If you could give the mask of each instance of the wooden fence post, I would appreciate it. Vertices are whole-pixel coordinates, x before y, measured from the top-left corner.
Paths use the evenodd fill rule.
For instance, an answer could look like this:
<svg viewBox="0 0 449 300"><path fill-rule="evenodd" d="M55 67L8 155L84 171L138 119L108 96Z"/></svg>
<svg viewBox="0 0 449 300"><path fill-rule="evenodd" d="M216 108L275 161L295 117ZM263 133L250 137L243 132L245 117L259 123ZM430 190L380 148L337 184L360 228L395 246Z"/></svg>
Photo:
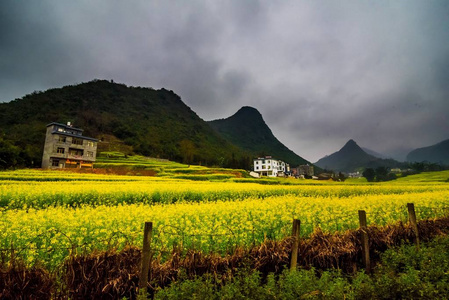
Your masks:
<svg viewBox="0 0 449 300"><path fill-rule="evenodd" d="M151 253L150 254L151 246L152 230L153 222L145 222L144 233L142 253L141 264L141 271L139 279L139 295L145 295L148 282L148 275L149 273Z"/></svg>
<svg viewBox="0 0 449 300"><path fill-rule="evenodd" d="M418 250L419 248L419 243L420 245L419 238L419 233L418 229L417 222L414 205L413 203L407 203L408 212L409 220L411 224L415 234L415 243Z"/></svg>
<svg viewBox="0 0 449 300"><path fill-rule="evenodd" d="M366 229L367 229L366 212L363 210L358 210L360 228L362 232L362 249L363 261L365 268L367 274L370 274L371 270L370 258L369 247L369 242L368 235Z"/></svg>
<svg viewBox="0 0 449 300"><path fill-rule="evenodd" d="M290 270L296 270L297 265L298 253L299 242L300 230L300 220L294 218L293 223L292 234L293 238L292 253L291 257Z"/></svg>

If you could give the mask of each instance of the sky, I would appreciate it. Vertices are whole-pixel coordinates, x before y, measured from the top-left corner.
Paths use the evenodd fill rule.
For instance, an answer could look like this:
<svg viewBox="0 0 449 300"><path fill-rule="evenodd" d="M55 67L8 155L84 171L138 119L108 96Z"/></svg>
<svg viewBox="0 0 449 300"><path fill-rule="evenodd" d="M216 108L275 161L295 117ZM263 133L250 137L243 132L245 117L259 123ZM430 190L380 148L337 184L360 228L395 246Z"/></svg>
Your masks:
<svg viewBox="0 0 449 300"><path fill-rule="evenodd" d="M193 110L205 121L229 117L244 105L257 108L276 137L297 154L312 162L339 150L351 138L361 146L400 159L412 149L431 145L449 138L449 1L379 0L328 1L316 0L254 1L250 0L208 1L147 1L83 0L33 1L1 0L0 5L0 102L7 102L34 92L100 79L112 80L129 85L173 90Z"/></svg>

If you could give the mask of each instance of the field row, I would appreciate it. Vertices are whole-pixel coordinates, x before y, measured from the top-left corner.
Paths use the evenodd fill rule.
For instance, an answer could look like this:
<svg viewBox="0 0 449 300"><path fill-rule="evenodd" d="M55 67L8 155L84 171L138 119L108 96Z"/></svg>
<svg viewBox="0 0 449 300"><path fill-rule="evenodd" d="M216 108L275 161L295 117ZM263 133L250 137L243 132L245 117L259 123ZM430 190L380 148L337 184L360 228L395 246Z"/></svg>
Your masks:
<svg viewBox="0 0 449 300"><path fill-rule="evenodd" d="M262 185L254 183L214 182L204 182L180 180L162 181L155 181L151 180L144 182L140 181L130 182L100 182L80 181L75 183L71 182L3 182L0 186L0 209L44 208L54 206L65 206L74 207L85 205L151 204L160 203L168 204L179 202L230 201L243 200L249 198L265 198L273 196L320 197L332 199L366 195L382 195L420 193L431 191L436 192L447 190L447 185L436 185L430 187L426 185L348 185L344 184L316 185Z"/></svg>
<svg viewBox="0 0 449 300"><path fill-rule="evenodd" d="M448 208L449 190L416 193L362 195L346 197L300 197L293 195L273 196L263 199L251 197L241 201L221 201L197 203L184 203L148 205L144 204L134 204L110 206L104 205L96 206L84 205L77 208L51 207L44 209L3 210L0 222L0 249L4 250L2 258L12 245L17 255L22 257L30 264L40 261L51 267L57 266L73 250L90 252L95 249L122 248L128 244L140 246L144 221L154 222L154 233L153 246L163 253L169 252L174 245L203 250L224 253L238 246L246 246L262 242L265 238L280 239L290 234L292 218L301 219L301 236L307 236L317 227L330 232L358 227L358 210L362 209L366 210L369 224L383 225L400 221L407 221L406 203L411 202L415 203L418 219L431 218L446 215Z"/></svg>

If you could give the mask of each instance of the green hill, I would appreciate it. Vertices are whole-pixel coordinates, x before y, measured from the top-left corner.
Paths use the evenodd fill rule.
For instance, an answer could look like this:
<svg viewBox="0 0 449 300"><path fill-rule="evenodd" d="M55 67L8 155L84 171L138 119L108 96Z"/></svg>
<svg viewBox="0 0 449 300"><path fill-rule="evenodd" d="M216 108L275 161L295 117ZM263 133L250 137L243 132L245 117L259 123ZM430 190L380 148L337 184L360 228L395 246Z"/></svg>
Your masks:
<svg viewBox="0 0 449 300"><path fill-rule="evenodd" d="M424 161L432 163L437 163L443 165L449 165L449 139L441 142L437 144L430 146L416 149L410 152L407 156L407 161L414 162L424 162Z"/></svg>
<svg viewBox="0 0 449 300"><path fill-rule="evenodd" d="M34 93L8 103L0 103L0 167L17 166L40 166L46 126L50 122L65 123L69 121L77 127L84 129L84 135L100 139L99 150L110 150L111 145L121 145L122 151L163 158L186 163L232 167L249 168L252 159L249 155L220 136L211 127L186 105L182 101L180 97L173 92L165 89L157 90L150 88L133 87L102 80L95 80L87 83Z"/></svg>
<svg viewBox="0 0 449 300"><path fill-rule="evenodd" d="M220 135L233 144L251 153L256 156L270 155L278 159L280 159L294 166L310 163L290 150L275 137L272 132L263 119L261 114L255 108L244 106L232 116L228 118L210 121L209 123Z"/></svg>
<svg viewBox="0 0 449 300"><path fill-rule="evenodd" d="M396 167L404 167L405 164L396 161L392 159L382 159L366 153L361 147L359 147L355 141L351 139L338 151L317 161L315 164L324 169L345 172L353 172L359 169L368 168L387 167L391 168Z"/></svg>

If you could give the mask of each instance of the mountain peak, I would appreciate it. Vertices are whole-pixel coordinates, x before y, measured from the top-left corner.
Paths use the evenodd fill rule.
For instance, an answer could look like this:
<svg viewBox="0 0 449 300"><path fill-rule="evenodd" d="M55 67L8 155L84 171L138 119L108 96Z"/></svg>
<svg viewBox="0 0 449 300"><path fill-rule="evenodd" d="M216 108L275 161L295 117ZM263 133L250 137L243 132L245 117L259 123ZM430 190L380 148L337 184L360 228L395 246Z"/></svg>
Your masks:
<svg viewBox="0 0 449 300"><path fill-rule="evenodd" d="M337 152L340 153L340 154L345 156L347 155L352 157L357 156L370 156L352 139L351 139Z"/></svg>
<svg viewBox="0 0 449 300"><path fill-rule="evenodd" d="M351 172L356 168L364 165L369 162L378 159L368 154L351 138L340 150L330 155L319 160L316 164L320 167L327 169L332 169L336 171L340 171Z"/></svg>
<svg viewBox="0 0 449 300"><path fill-rule="evenodd" d="M255 108L248 106L244 106L240 108L232 117L236 117L254 119L254 118L261 119L262 119L262 116L259 111Z"/></svg>
<svg viewBox="0 0 449 300"><path fill-rule="evenodd" d="M345 145L344 147L349 146L358 146L356 142L352 139L350 139Z"/></svg>
<svg viewBox="0 0 449 300"><path fill-rule="evenodd" d="M265 122L262 116L258 110L252 107L244 106L233 115L225 119L214 120L209 122L210 126L216 130L222 136L233 144L247 151L255 156L271 155L276 158L281 159L295 166L301 164L309 163L282 144L273 134L271 130Z"/></svg>
<svg viewBox="0 0 449 300"><path fill-rule="evenodd" d="M340 151L344 149L358 150L359 149L363 151L353 139L350 139L341 149Z"/></svg>
<svg viewBox="0 0 449 300"><path fill-rule="evenodd" d="M242 106L238 111L238 112L243 111L253 111L257 112L259 111L255 108L250 106Z"/></svg>

